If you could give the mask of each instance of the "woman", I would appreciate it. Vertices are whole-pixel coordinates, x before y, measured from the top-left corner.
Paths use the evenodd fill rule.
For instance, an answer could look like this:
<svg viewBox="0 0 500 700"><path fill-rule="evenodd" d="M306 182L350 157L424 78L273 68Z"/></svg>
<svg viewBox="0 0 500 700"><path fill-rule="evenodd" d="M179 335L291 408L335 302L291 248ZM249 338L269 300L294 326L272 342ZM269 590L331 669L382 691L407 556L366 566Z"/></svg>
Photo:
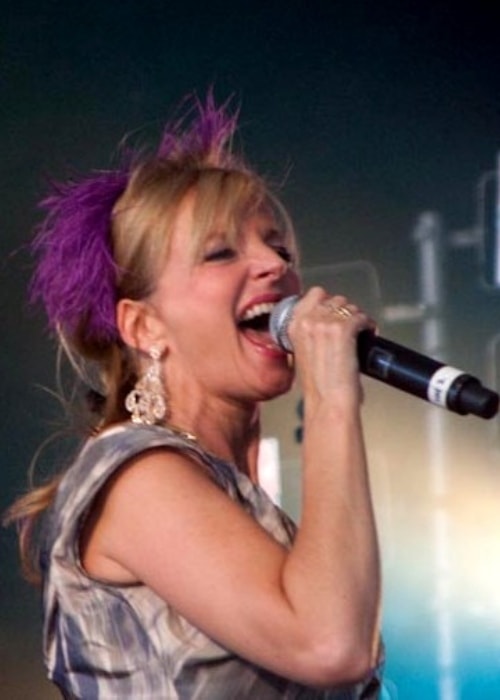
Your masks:
<svg viewBox="0 0 500 700"><path fill-rule="evenodd" d="M44 647L47 672L66 698L192 699L377 698L380 691L379 607L380 585L378 551L360 418L361 391L355 350L357 333L374 325L356 306L319 288L310 289L297 304L288 328L294 360L273 342L268 331L269 312L281 298L300 292L294 236L288 215L263 181L229 150L237 121L209 95L204 105L195 99L188 118L169 125L154 157L130 156L123 167L59 187L44 203L48 213L33 246L38 259L31 295L44 303L50 323L75 362L98 364L101 383L97 422L70 469L52 484L17 501L9 516L22 522L23 559L28 557L27 537L36 517L45 512L40 561L44 589ZM297 373L304 398L303 493L301 525L298 529L258 486L259 404L288 391Z"/></svg>

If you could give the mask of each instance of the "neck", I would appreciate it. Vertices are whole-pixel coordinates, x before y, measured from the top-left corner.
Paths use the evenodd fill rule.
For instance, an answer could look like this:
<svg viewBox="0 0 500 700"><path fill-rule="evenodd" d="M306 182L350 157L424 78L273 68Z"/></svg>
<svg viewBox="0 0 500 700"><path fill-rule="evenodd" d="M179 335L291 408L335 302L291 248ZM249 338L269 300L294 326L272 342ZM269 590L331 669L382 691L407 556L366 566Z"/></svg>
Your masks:
<svg viewBox="0 0 500 700"><path fill-rule="evenodd" d="M221 406L203 406L195 411L176 411L172 408L170 422L181 430L191 433L205 450L235 465L241 472L246 474L256 484L258 479L257 470L257 462L260 433L260 413L258 405L253 405L249 407L231 406L225 404Z"/></svg>

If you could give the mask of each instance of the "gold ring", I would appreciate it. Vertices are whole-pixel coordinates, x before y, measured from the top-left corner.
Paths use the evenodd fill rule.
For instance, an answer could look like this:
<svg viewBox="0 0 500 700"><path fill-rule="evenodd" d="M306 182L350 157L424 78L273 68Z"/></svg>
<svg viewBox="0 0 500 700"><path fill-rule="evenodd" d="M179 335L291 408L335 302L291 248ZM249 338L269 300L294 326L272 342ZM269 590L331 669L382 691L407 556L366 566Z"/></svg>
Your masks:
<svg viewBox="0 0 500 700"><path fill-rule="evenodd" d="M344 318L348 318L352 316L353 314L351 310L346 306L344 305L340 305L342 306L337 306L333 307L333 311L338 315Z"/></svg>

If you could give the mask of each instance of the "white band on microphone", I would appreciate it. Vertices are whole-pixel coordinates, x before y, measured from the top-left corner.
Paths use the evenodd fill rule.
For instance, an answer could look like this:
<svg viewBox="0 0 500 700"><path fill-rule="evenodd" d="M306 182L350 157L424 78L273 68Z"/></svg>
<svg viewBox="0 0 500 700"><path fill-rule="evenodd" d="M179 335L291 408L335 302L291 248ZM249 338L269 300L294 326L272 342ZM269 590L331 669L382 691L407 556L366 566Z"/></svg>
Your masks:
<svg viewBox="0 0 500 700"><path fill-rule="evenodd" d="M427 397L429 402L439 406L446 407L447 405L447 394L454 381L465 372L450 366L442 366L431 376L427 389Z"/></svg>

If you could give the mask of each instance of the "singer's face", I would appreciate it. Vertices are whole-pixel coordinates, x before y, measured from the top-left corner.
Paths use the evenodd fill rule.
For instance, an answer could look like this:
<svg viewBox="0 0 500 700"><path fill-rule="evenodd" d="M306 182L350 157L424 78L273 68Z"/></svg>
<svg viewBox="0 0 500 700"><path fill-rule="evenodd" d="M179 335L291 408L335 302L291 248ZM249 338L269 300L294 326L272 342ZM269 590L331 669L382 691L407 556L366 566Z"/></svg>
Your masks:
<svg viewBox="0 0 500 700"><path fill-rule="evenodd" d="M207 236L200 255L194 260L188 243L193 223L193 200L188 197L181 207L175 225L168 258L155 291L150 299L163 324L167 341L165 379L173 403L197 396L200 401L207 401L210 396L244 402L265 400L288 390L293 378L288 356L272 342L268 331L269 315L272 305L283 297L299 291L299 281L287 243L287 236L278 227L269 209L260 208L243 220L235 240L229 240L223 230L215 230Z"/></svg>

